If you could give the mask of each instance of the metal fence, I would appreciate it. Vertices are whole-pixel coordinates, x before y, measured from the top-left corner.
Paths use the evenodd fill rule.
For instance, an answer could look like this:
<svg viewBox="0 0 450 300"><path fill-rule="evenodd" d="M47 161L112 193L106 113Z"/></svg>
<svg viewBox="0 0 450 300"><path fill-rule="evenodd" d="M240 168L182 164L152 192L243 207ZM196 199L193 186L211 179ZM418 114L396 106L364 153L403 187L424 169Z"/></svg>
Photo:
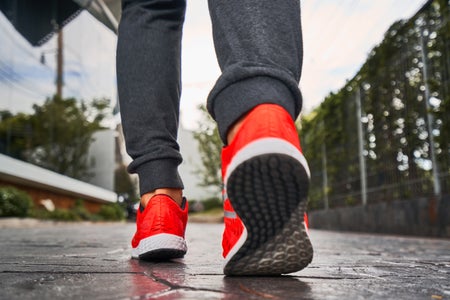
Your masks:
<svg viewBox="0 0 450 300"><path fill-rule="evenodd" d="M310 208L315 209L382 202L421 197L441 196L450 192L450 44L449 1L428 1L421 10L411 19L393 24L386 34L382 43L373 49L360 71L338 92L327 97L315 113L302 124L302 142L312 173L310 193Z"/></svg>

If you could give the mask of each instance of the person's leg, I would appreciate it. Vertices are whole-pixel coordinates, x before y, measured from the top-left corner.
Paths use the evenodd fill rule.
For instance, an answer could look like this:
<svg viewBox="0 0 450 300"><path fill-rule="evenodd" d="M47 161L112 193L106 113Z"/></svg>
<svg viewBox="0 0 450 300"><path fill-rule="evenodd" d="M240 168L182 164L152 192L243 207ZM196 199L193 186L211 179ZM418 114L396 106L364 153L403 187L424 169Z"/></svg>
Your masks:
<svg viewBox="0 0 450 300"><path fill-rule="evenodd" d="M177 135L179 116L179 101L181 90L181 40L185 9L185 1L181 0L165 1L150 0L142 1L123 0L123 9L118 35L117 60L117 76L120 107L127 151L133 160L129 167L129 172L139 174L140 191L141 195L163 188L182 189L183 185L177 169L182 160L177 142Z"/></svg>
<svg viewBox="0 0 450 300"><path fill-rule="evenodd" d="M208 98L208 110L218 124L220 135L225 145L222 154L222 171L224 186L225 227L223 241L224 257L226 261L224 271L226 275L275 275L297 271L307 266L312 258L312 248L303 222L309 179L309 169L301 151L298 136L294 122L300 112L302 103L298 83L301 75L302 55L302 41L300 21L300 2L295 0L209 0L210 11L217 57L223 73Z"/></svg>
<svg viewBox="0 0 450 300"><path fill-rule="evenodd" d="M149 259L164 259L183 256L186 251L184 236L187 218L187 203L182 198L183 184L178 173L178 166L182 160L177 142L177 136L181 87L181 38L186 5L184 0L122 0L122 17L119 27L117 53L117 77L121 115L127 150L133 160L128 170L139 175L141 206L137 216L137 231L132 241L133 257Z"/></svg>
<svg viewBox="0 0 450 300"><path fill-rule="evenodd" d="M213 118L217 121L222 140L227 143L226 136L231 126L243 115L259 104L266 103L278 104L288 111L295 120L301 111L302 100L298 85L300 79L302 64L302 39L300 17L300 5L298 0L231 0L227 1L215 0L209 0L209 6L213 29L215 48L222 74L208 97L208 109Z"/></svg>

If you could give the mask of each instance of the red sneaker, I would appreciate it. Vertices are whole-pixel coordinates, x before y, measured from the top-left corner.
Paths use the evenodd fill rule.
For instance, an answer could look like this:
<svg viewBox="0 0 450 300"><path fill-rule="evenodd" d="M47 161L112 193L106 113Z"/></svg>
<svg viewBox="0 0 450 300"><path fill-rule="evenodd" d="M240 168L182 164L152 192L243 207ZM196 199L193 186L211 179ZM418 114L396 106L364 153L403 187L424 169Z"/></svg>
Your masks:
<svg viewBox="0 0 450 300"><path fill-rule="evenodd" d="M256 107L246 116L239 131L230 145L222 150L222 174L224 182L224 217L225 227L222 244L225 261L224 275L279 275L293 272L303 269L312 261L313 251L305 226L304 219L310 175L308 165L301 151L297 130L291 117L282 107L272 104L264 104Z"/></svg>
<svg viewBox="0 0 450 300"><path fill-rule="evenodd" d="M166 195L155 195L150 200L144 210L138 209L136 221L137 230L132 240L132 257L147 260L164 260L183 257L187 251L186 243L184 238L188 215L188 203L184 198L182 208L172 199Z"/></svg>

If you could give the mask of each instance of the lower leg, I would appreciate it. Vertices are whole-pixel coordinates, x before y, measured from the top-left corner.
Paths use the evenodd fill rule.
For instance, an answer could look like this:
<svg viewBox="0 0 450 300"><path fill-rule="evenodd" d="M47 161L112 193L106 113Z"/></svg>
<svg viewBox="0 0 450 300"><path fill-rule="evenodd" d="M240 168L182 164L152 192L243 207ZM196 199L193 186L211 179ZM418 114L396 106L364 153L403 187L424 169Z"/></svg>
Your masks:
<svg viewBox="0 0 450 300"><path fill-rule="evenodd" d="M153 191L146 193L141 196L140 204L144 207L146 207L146 206L150 200L150 199L156 195L166 195L173 199L177 204L181 206L183 201L182 193L182 189L172 188L158 188Z"/></svg>
<svg viewBox="0 0 450 300"><path fill-rule="evenodd" d="M225 144L222 154L222 172L224 183L225 228L222 241L223 255L226 261L224 271L225 275L276 275L298 271L310 263L313 252L302 222L306 205L309 171L301 151L297 132L294 122L300 111L302 103L298 83L301 74L302 52L300 20L300 4L298 0L275 0L271 1L251 0L209 0L217 56L223 73L208 98L208 110L218 124L220 136Z"/></svg>
<svg viewBox="0 0 450 300"><path fill-rule="evenodd" d="M122 17L119 27L117 53L117 79L123 129L128 152L133 160L128 169L132 173L138 173L142 208L137 211L136 221L137 229L132 241L132 254L134 258L157 260L183 257L187 250L184 238L187 219L188 205L181 206L183 184L178 173L178 167L182 160L177 139L181 85L181 40L185 9L185 0L122 0ZM153 197L162 194L166 196Z"/></svg>
<svg viewBox="0 0 450 300"><path fill-rule="evenodd" d="M182 160L177 142L177 135L179 116L179 101L181 89L181 39L185 8L185 0L123 0L121 22L119 26L117 53L117 72L118 88L123 130L125 136L127 151L133 160L128 169L132 173L137 173L139 177L140 194L158 193L160 188L166 188L180 190L184 187L177 170ZM177 193L166 192L178 200ZM143 197L143 201L146 205L148 196Z"/></svg>
<svg viewBox="0 0 450 300"><path fill-rule="evenodd" d="M208 98L208 110L218 124L220 136L225 144L229 143L228 133L232 135L238 125L238 120L248 112L258 105L266 103L276 104L282 107L290 114L292 118L296 119L301 110L302 100L298 85L300 79L302 62L302 40L300 18L300 0L267 1L255 0L209 0L209 8L212 22L215 47L218 60L222 73L215 85Z"/></svg>
<svg viewBox="0 0 450 300"><path fill-rule="evenodd" d="M240 128L241 128L243 121L245 117L244 115L243 117L239 118L239 120L231 126L232 127L228 130L227 137L227 142L228 146L232 142Z"/></svg>

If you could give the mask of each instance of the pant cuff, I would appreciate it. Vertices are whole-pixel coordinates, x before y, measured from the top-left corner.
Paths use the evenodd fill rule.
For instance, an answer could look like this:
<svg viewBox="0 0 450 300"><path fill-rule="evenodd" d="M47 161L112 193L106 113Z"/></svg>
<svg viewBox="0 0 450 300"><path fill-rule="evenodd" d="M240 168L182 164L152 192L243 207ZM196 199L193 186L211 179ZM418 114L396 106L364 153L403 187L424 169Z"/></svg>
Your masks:
<svg viewBox="0 0 450 300"><path fill-rule="evenodd" d="M225 145L227 144L227 134L230 127L246 113L258 105L268 103L273 104L277 104L283 107L291 116L295 120L298 115L296 104L296 98L288 87L282 82L272 77L266 76L259 76L249 78L233 83L220 91L212 101L212 105L208 107L214 111L209 111L214 117L217 122L220 136Z"/></svg>
<svg viewBox="0 0 450 300"><path fill-rule="evenodd" d="M153 191L159 188L176 188L183 189L184 187L180 176L178 172L178 167L179 163L178 160L172 159L164 159L151 161L141 165L133 171L138 174L139 178L140 195Z"/></svg>

